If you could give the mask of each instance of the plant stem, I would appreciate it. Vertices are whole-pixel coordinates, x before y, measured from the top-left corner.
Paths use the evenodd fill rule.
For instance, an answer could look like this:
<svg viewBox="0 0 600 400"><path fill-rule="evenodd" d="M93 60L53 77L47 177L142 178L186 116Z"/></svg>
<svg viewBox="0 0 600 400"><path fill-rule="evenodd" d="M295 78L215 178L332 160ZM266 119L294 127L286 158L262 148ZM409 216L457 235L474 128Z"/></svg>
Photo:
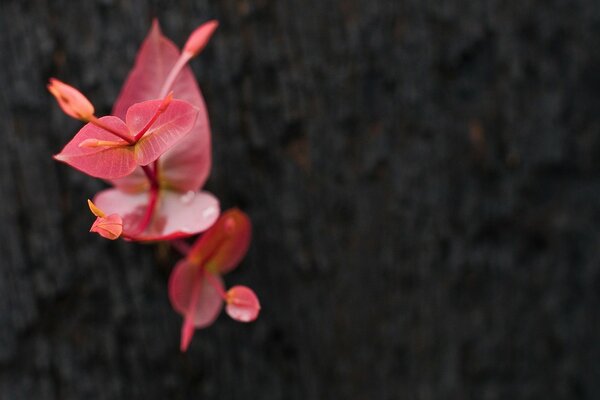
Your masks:
<svg viewBox="0 0 600 400"><path fill-rule="evenodd" d="M189 53L183 52L169 73L160 91L159 98L163 98L168 92L173 84L179 73L185 65L192 57Z"/></svg>

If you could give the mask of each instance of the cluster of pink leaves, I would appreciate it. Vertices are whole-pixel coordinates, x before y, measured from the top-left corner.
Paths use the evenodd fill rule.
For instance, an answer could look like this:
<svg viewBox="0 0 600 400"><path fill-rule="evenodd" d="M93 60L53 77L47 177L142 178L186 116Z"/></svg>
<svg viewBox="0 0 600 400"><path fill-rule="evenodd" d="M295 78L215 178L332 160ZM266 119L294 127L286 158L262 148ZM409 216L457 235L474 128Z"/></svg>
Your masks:
<svg viewBox="0 0 600 400"><path fill-rule="evenodd" d="M187 350L195 329L210 326L219 314L225 302L227 315L240 322L250 322L257 318L260 308L259 301L252 290L244 286L236 286L226 291L221 276L236 267L247 252L251 235L251 223L246 214L236 208L221 213L217 197L201 189L209 175L211 167L211 142L209 121L203 97L188 62L203 50L218 25L214 20L202 25L191 34L182 52L163 34L155 21L139 51L134 65L113 108L112 115L97 118L92 103L76 89L55 79L51 79L48 88L66 114L87 123L55 158L91 176L108 181L113 187L99 192L88 205L96 218L90 230L106 238L145 242L168 241L186 254L172 271L169 283L169 298L174 309L184 316L181 338L181 351ZM196 234L202 234L191 246L181 240Z"/></svg>

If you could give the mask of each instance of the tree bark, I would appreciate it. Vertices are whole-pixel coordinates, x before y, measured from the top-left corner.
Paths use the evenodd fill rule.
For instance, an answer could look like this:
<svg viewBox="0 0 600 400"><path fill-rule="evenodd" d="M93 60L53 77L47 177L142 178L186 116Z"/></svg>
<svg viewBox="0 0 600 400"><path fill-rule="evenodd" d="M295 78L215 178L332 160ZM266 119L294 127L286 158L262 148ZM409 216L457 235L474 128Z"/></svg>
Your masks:
<svg viewBox="0 0 600 400"><path fill-rule="evenodd" d="M600 233L600 78L600 8L596 0L493 1L352 0L94 1L4 1L0 3L0 194L0 399L68 399L559 399L600 399L599 253ZM51 159L82 125L64 116L44 87L51 75L79 87L94 102L99 114L108 114L154 16L159 17L164 33L181 46L194 27L213 17L221 24L208 48L192 65L204 94L212 122L214 163L207 189L220 197L223 209L236 206L250 214L255 229L250 251L240 268L225 277L228 286L245 283L255 289L264 308L257 322L244 326L222 315L213 327L197 332L188 353L178 352L181 318L168 305L167 278L178 256L166 248L123 242L110 242L86 233L92 221L85 202L106 185Z"/></svg>

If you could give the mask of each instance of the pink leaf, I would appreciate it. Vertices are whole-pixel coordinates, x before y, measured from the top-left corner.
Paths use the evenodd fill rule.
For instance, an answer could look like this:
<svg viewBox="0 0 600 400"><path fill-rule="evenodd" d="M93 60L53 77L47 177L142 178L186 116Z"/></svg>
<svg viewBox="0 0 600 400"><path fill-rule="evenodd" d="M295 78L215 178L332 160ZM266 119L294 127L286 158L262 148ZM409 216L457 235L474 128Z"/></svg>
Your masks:
<svg viewBox="0 0 600 400"><path fill-rule="evenodd" d="M144 135L135 145L135 152L136 162L140 165L147 165L155 160L190 132L195 123L198 110L188 102L173 99L164 112L162 112ZM142 130L151 119L153 118L162 102L162 100L151 100L132 105L129 109L126 116L126 123L132 133L136 133Z"/></svg>
<svg viewBox="0 0 600 400"><path fill-rule="evenodd" d="M150 224L143 232L139 231L149 199L149 191L135 194L125 192L118 189L106 189L95 196L94 203L107 214L117 213L123 217L123 230L124 236L132 240L141 241L148 241L167 240L184 237L199 233L209 228L219 216L219 201L211 194L207 192L189 192L185 194L178 192L166 190L160 190L158 204Z"/></svg>
<svg viewBox="0 0 600 400"><path fill-rule="evenodd" d="M196 122L190 133L177 144L163 155L160 160L160 169L163 179L168 182L170 187L182 191L192 190L197 191L206 182L211 166L211 154L210 131L208 116L203 98L195 78L189 66L185 66L178 75L171 89L175 98L187 101L199 109ZM171 70L180 56L179 50L171 41L162 35L158 22L155 20L149 33L144 41L136 58L135 64L115 104L113 114L124 119L128 108L136 103L159 98L161 94L161 88Z"/></svg>
<svg viewBox="0 0 600 400"><path fill-rule="evenodd" d="M193 263L200 265L205 265L208 271L214 272L218 272L222 274L230 271L236 267L245 255L248 249L251 237L251 224L247 215L238 209L234 208L224 212L214 225L201 236L192 247L188 256Z"/></svg>
<svg viewBox="0 0 600 400"><path fill-rule="evenodd" d="M106 179L112 179L124 177L134 171L137 165L135 159L133 149L126 141L88 122L74 137L54 158L67 164L91 176ZM131 136L127 127L119 118L109 116L100 118L100 122L127 137ZM94 140L113 142L114 146L79 146Z"/></svg>
<svg viewBox="0 0 600 400"><path fill-rule="evenodd" d="M172 271L169 281L169 298L172 305L176 311L184 316L185 320L182 329L182 340L181 347L182 351L186 350L191 339L194 329L198 329L206 327L212 324L218 316L221 310L223 302L222 293L224 292L222 279L218 276L206 277L207 272L200 268L189 263L185 260L180 260Z"/></svg>
<svg viewBox="0 0 600 400"><path fill-rule="evenodd" d="M261 307L258 299L254 292L249 288L245 286L235 286L228 290L226 296L226 311L229 316L235 320L242 322L250 322L255 320L258 316Z"/></svg>

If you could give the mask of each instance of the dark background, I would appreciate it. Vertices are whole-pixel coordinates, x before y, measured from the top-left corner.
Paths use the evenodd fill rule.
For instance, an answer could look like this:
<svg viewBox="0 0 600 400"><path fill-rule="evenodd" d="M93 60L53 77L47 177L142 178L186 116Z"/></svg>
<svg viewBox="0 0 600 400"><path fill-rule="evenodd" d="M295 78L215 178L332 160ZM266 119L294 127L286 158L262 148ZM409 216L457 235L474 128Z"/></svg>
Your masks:
<svg viewBox="0 0 600 400"><path fill-rule="evenodd" d="M9 400L56 399L600 399L600 224L600 4L597 0L483 1L364 0L82 1L11 1L0 2L0 398ZM108 241L87 233L92 220L84 201L106 185L51 160L82 124L65 117L44 87L51 75L77 86L93 101L100 114L108 114L154 16L159 16L165 34L181 46L190 32L203 21L216 17L222 24L204 54L192 64L204 93L212 121L214 165L207 188L221 198L223 208L239 206L251 216L255 230L250 252L240 268L225 278L229 286L240 282L255 288L264 307L258 322L240 325L222 315L213 327L198 332L187 355L178 351L181 318L169 307L166 284L177 255L153 246Z"/></svg>

